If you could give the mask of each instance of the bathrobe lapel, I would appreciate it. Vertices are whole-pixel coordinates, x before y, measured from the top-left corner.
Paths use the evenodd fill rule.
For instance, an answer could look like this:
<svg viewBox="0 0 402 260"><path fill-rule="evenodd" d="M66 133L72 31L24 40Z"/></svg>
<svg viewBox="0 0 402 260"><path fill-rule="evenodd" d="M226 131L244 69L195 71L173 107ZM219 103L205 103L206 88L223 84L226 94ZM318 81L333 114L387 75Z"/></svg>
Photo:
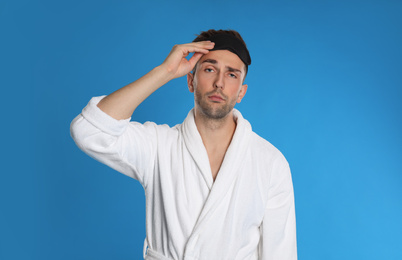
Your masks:
<svg viewBox="0 0 402 260"><path fill-rule="evenodd" d="M212 173L210 167L208 156L207 152L205 148L201 137L196 126L194 118L194 108L188 114L187 118L184 121L181 129L185 144L192 157L200 171L204 179L207 186L211 190L213 183Z"/></svg>
<svg viewBox="0 0 402 260"><path fill-rule="evenodd" d="M250 139L252 131L249 122L243 118L240 112L234 109L233 113L237 123L235 132L229 147L226 153L215 182L213 182L208 156L200 135L195 124L193 111L192 109L183 124L183 132L184 140L188 149L203 175L210 189L210 193L206 201L191 235L187 243L186 249L186 253L192 251L200 235L204 232L212 234L208 229L208 223L214 212L219 206L226 193L228 192L231 186L241 172L239 169L241 169L246 157L245 155L249 147Z"/></svg>

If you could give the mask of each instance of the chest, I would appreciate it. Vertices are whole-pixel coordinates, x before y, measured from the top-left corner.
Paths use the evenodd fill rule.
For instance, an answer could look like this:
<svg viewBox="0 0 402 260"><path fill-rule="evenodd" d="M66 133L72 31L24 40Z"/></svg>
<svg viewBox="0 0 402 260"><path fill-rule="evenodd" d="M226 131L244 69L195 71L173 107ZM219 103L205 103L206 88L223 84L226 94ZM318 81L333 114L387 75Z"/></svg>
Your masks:
<svg viewBox="0 0 402 260"><path fill-rule="evenodd" d="M225 156L226 149L224 150L211 152L207 152L210 166L213 180L215 181L216 178L220 169Z"/></svg>
<svg viewBox="0 0 402 260"><path fill-rule="evenodd" d="M150 193L147 197L151 198L154 196L164 198L160 202L164 205L158 208L168 209L168 212L175 212L181 216L176 219L186 220L185 223L188 223L188 230L192 230L203 212L216 216L223 221L221 227L226 226L225 222L227 219L218 216L236 216L236 221L243 223L241 227L247 229L253 226L257 226L261 220L264 208L265 202L262 196L261 187L267 188L267 186L262 184L258 174L262 173L257 163L247 156L243 158L245 162L237 164L238 160L229 162L225 161L225 153L217 154L208 154L209 160L209 164L206 159L203 164L194 159L192 155L183 149L182 153L176 154L171 154L171 158L160 160L154 174L155 178ZM220 178L219 180L210 184L211 173L214 178ZM221 232L226 234L231 230L226 230Z"/></svg>

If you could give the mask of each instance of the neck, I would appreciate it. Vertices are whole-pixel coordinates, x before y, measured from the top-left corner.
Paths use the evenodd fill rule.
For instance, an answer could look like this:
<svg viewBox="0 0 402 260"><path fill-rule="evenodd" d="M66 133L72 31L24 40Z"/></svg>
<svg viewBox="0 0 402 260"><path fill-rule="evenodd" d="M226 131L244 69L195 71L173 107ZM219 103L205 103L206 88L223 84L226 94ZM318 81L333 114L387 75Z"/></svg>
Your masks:
<svg viewBox="0 0 402 260"><path fill-rule="evenodd" d="M233 116L233 110L225 117L221 119L212 119L207 117L195 109L194 113L195 119L195 123L203 141L203 142L207 149L210 148L222 146L228 147L235 131L236 127L236 122Z"/></svg>

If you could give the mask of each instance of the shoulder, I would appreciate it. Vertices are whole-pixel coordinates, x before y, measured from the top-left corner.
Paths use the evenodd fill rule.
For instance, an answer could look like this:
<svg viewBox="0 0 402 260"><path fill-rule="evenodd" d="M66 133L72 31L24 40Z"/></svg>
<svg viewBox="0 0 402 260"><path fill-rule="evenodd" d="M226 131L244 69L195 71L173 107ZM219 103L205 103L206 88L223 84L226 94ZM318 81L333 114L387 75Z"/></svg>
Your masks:
<svg viewBox="0 0 402 260"><path fill-rule="evenodd" d="M268 141L260 136L254 132L252 132L252 134L250 142L251 147L251 151L254 155L258 155L258 157L263 157L265 162L267 163L271 163L275 162L283 164L287 164L287 160L281 152L281 151Z"/></svg>
<svg viewBox="0 0 402 260"><path fill-rule="evenodd" d="M283 165L287 165L287 161L282 153L271 143L267 140L262 137L252 130L251 124L246 120L238 110L234 109L234 115L237 119L247 130L250 134L250 147L249 152L253 159L254 163L258 163L259 165L263 165L266 169L274 163L278 163Z"/></svg>
<svg viewBox="0 0 402 260"><path fill-rule="evenodd" d="M255 164L257 164L259 169L258 173L261 183L268 185L281 179L288 177L290 170L288 162L282 152L278 149L272 144L268 141L253 132L251 140L250 152Z"/></svg>
<svg viewBox="0 0 402 260"><path fill-rule="evenodd" d="M268 199L270 196L270 194L277 194L277 189L290 191L292 188L291 174L290 171L289 164L282 152L278 149L272 144L268 141L253 132L251 140L251 156L255 158L255 162L258 166L256 173L258 177L260 188L263 198Z"/></svg>

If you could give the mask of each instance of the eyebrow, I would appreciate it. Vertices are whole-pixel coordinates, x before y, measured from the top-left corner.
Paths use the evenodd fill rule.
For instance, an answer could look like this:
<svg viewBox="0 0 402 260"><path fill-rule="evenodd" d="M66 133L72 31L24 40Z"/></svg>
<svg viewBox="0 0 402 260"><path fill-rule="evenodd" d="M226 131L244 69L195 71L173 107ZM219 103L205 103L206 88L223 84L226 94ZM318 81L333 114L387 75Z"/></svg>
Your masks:
<svg viewBox="0 0 402 260"><path fill-rule="evenodd" d="M207 59L201 62L203 63L201 64L206 63L216 64L218 63L217 60L211 59ZM229 66L227 66L225 67L229 70L227 71L234 72L242 73L242 71L238 69L233 68Z"/></svg>

